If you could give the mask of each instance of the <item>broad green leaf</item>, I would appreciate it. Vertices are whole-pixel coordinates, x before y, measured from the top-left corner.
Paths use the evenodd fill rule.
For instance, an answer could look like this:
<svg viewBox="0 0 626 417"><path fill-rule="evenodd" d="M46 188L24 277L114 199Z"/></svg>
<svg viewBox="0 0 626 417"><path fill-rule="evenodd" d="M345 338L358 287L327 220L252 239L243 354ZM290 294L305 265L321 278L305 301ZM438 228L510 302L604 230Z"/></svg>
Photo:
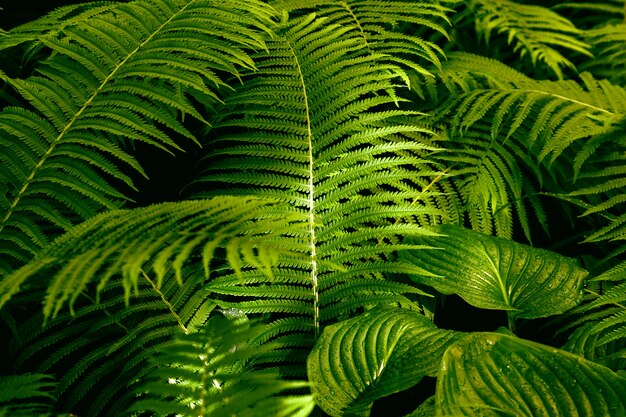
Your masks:
<svg viewBox="0 0 626 417"><path fill-rule="evenodd" d="M446 351L438 378L436 396L439 415L480 416L542 417L597 416L623 416L626 412L626 379L605 367L573 354L537 343L497 333L474 333L457 342Z"/></svg>
<svg viewBox="0 0 626 417"><path fill-rule="evenodd" d="M372 404L375 400L413 386L424 376L435 376L438 371L442 355L450 344L462 337L463 333L439 329L430 321L418 312L395 308L379 308L369 311L358 317L329 326L322 333L310 355L307 363L309 380L318 405L331 416L368 415Z"/></svg>
<svg viewBox="0 0 626 417"><path fill-rule="evenodd" d="M432 396L427 399L415 410L409 414L404 417L435 417L437 413L436 402L436 396Z"/></svg>
<svg viewBox="0 0 626 417"><path fill-rule="evenodd" d="M587 271L579 266L576 261L553 252L517 243L507 239L490 236L455 225L442 225L431 228L442 236L425 236L412 238L410 243L438 247L440 250L424 250L404 252L404 258L436 276L419 275L413 277L415 281L432 287L444 294L456 293L470 304L478 308L510 310L515 318L538 318L561 313L578 304L582 298L583 281L587 275Z"/></svg>

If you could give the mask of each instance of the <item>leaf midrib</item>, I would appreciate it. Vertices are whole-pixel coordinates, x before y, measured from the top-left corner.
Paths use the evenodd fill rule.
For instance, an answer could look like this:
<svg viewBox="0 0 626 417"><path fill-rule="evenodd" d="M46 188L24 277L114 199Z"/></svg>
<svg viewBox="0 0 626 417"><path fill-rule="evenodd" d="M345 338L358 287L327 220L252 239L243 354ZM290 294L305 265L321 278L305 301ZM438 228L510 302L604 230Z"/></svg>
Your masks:
<svg viewBox="0 0 626 417"><path fill-rule="evenodd" d="M311 119L308 95L303 72L293 45L288 40L290 51L293 57L304 97L304 101L307 130L308 160L308 220L309 238L311 271L311 279L314 303L313 308L313 321L316 340L319 335L320 330L319 317L319 298L317 256L315 222L315 194L314 171L314 162L312 136Z"/></svg>

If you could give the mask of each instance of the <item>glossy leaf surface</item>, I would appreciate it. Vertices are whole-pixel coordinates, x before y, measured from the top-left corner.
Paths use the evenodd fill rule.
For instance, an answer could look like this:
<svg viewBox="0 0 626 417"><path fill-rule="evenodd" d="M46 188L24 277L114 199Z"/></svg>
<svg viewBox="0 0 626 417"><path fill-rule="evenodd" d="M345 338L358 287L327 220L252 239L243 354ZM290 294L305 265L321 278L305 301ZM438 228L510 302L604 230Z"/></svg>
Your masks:
<svg viewBox="0 0 626 417"><path fill-rule="evenodd" d="M539 417L580 416L617 416L626 414L626 379L605 367L568 352L511 336L493 333L473 333L449 348L444 356L437 386L437 397L438 415Z"/></svg>
<svg viewBox="0 0 626 417"><path fill-rule="evenodd" d="M418 312L394 308L377 308L358 317L329 326L322 333L308 359L308 373L314 395L319 406L331 416L368 415L373 401L415 385L424 376L436 376L441 358L447 347L463 336L463 333L439 329L430 321Z"/></svg>
<svg viewBox="0 0 626 417"><path fill-rule="evenodd" d="M442 236L423 236L412 239L410 243L427 245L440 248L441 250L405 252L405 259L437 276L413 276L417 282L434 287L438 291L445 294L457 294L473 306L481 308L513 311L516 317L525 318L538 318L561 313L578 304L582 297L583 281L587 275L587 271L580 267L576 261L553 252L521 244L505 239L490 236L454 225L442 225L431 228Z"/></svg>

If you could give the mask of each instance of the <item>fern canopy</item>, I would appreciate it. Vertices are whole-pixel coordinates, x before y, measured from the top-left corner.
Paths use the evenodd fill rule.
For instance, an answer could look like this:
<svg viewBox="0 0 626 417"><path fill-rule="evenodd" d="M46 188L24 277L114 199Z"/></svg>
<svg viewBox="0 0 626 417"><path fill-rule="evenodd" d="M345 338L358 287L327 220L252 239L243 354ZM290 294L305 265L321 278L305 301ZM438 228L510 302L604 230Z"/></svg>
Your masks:
<svg viewBox="0 0 626 417"><path fill-rule="evenodd" d="M422 203L427 182L415 173L424 168L431 172L425 157L432 149L428 142L429 130L410 119L418 113L395 108L396 98L388 91L403 87L404 73L398 66L378 62L379 55L367 50L359 38L352 37L352 29L329 23L328 19L309 15L291 21L279 29L273 40L267 42L269 52L253 56L259 71L243 78L243 84L226 103L206 140L207 153L203 159L204 174L191 188L195 196L205 198L218 194L255 195L279 199L307 218L307 231L300 243L306 245L308 259L295 263L282 263L274 274L273 285L283 289L282 295L267 288L267 278L254 271L244 274L243 280L229 273L211 280L208 288L224 297L221 306L240 309L248 313L275 313L283 317L268 330L271 337L284 332L299 332L285 337L284 343L303 346L302 332L312 332L313 339L325 325L349 316L365 306L396 303L409 308L418 308L409 295L421 292L407 283L384 278L391 273L419 272L421 268L396 260L396 252L409 247L399 242L399 236L426 233L417 222L417 216L436 215L441 211ZM254 287L257 298L249 300L250 287Z"/></svg>
<svg viewBox="0 0 626 417"><path fill-rule="evenodd" d="M475 16L476 31L488 42L493 38L492 33L496 32L506 38L506 42L523 58L527 55L535 66L540 63L545 65L560 79L564 77L563 68L574 69L574 65L559 49L564 49L591 56L589 45L581 39L582 32L566 18L544 7L529 5L507 0L472 0L468 2Z"/></svg>
<svg viewBox="0 0 626 417"><path fill-rule="evenodd" d="M0 78L29 103L29 107L6 107L0 114L0 177L4 180L0 202L0 269L4 274L10 268L24 263L49 241L49 229L60 231L105 209L117 208L128 199L123 192L134 188L131 174L143 174L143 170L121 142L126 141L144 142L169 152L181 148L185 140L194 142L196 137L183 126L178 115L186 113L203 121L202 116L191 101L191 96L218 99L215 87L224 86L223 74L237 74L239 68L254 66L243 48L263 48L263 41L258 31L264 29L272 11L263 2L253 1L244 6L238 1L225 2L172 0L160 0L119 4L114 8L92 9L83 18L55 25L54 21L77 9L61 9L48 18L43 23L15 29L17 36L6 42L18 43L26 33L43 44L52 53L36 69L37 74L25 79L12 78L0 71Z"/></svg>
<svg viewBox="0 0 626 417"><path fill-rule="evenodd" d="M332 416L394 414L384 404L401 404L409 416L480 415L625 415L626 283L626 140L626 83L624 79L624 0L531 2L519 0L135 0L95 2L64 6L32 22L0 33L0 195L0 338L0 358L0 415L142 416L169 415L311 416L317 407ZM506 310L510 327L493 333L463 333L480 322L480 331L501 325L492 310L474 318L477 309ZM411 389L431 397L419 405Z"/></svg>

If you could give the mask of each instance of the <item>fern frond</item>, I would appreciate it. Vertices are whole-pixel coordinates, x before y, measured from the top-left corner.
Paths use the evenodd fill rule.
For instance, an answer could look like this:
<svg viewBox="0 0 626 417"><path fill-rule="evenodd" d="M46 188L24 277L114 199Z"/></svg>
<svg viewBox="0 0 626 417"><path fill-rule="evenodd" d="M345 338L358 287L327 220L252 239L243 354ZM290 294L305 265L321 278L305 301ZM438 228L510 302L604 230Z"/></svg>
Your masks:
<svg viewBox="0 0 626 417"><path fill-rule="evenodd" d="M454 134L445 135L445 139L434 142L445 151L434 154L432 158L448 167L445 176L437 181L450 190L448 199L452 201L452 215L459 212L457 221L452 223L463 224L463 220L468 220L470 228L503 237L512 238L514 229L519 227L528 241L532 242L530 217L529 213L533 215L535 221L545 229L547 225L541 202L535 199L544 173L540 166L529 156L523 140L524 136L516 134L507 139L501 136L491 137L491 126L483 122L477 122L464 135Z"/></svg>
<svg viewBox="0 0 626 417"><path fill-rule="evenodd" d="M41 38L51 38L56 36L68 26L105 12L115 7L115 3L110 1L94 1L92 2L68 5L59 7L40 18L31 21L0 34L0 50L7 49L27 42L29 49L35 50L42 46Z"/></svg>
<svg viewBox="0 0 626 417"><path fill-rule="evenodd" d="M577 318L562 330L576 328L564 348L573 352L583 355L588 358L605 364L615 369L626 369L626 363L624 359L626 355L626 286L623 271L626 264L622 263L613 271L621 270L621 281L601 294L593 293L594 299L573 310L568 316Z"/></svg>
<svg viewBox="0 0 626 417"><path fill-rule="evenodd" d="M72 229L40 253L33 261L5 277L0 284L0 299L3 304L18 291L23 282L35 274L40 274L59 263L62 267L53 274L54 278L48 287L44 310L45 317L54 317L68 300L71 306L93 277L98 277L98 289L102 289L113 275L122 273L127 301L142 275L153 271L159 288L167 267L171 263L179 280L182 268L191 258L198 259L203 267L205 280L209 277L210 264L218 247L226 248L226 259L235 271L240 271L243 264L255 266L271 276L271 266L276 263L280 252L295 253L305 250L306 244L291 240L286 243L281 235L304 235L304 215L282 209L271 201L254 198L236 197L222 197L211 200L161 204L132 210L115 210L104 213Z"/></svg>
<svg viewBox="0 0 626 417"><path fill-rule="evenodd" d="M598 78L604 78L616 84L625 86L626 82L626 24L622 23L608 24L588 30L585 34L585 38L592 47L592 52L595 58L584 62L581 66L581 70L585 70L591 72Z"/></svg>
<svg viewBox="0 0 626 417"><path fill-rule="evenodd" d="M308 0L304 1L278 0L271 3L278 11L283 10L291 14L298 14L314 12L319 16L327 18L328 24L337 24L351 29L352 33L370 52L379 55L380 62L391 62L403 68L410 69L427 76L433 76L425 67L429 64L440 65L440 57L444 55L442 49L435 43L411 34L407 27L431 30L449 39L447 31L450 21L446 15L453 11L434 1L411 2L396 0L387 1L375 0L350 0L346 1L326 0Z"/></svg>
<svg viewBox="0 0 626 417"><path fill-rule="evenodd" d="M208 284L219 305L236 308L251 314L271 313L275 320L289 318L291 325L299 329L301 339L311 342L325 325L374 304L397 304L410 308L418 308L412 299L415 289L390 280L390 274L403 274L413 267L395 260L396 251L406 249L397 237L425 233L416 222L419 216L441 216L442 211L423 202L430 194L424 177L433 173L426 156L434 150L427 139L430 131L414 122L417 113L403 110L392 110L395 98L385 93L404 78L399 68L379 61L377 55L363 46L362 40L351 28L330 24L327 19L311 15L284 26L268 44L270 53L253 56L259 71L244 79L243 85L225 100L226 104L207 141L207 153L203 160L204 176L190 186L197 196L206 197L223 194L272 196L293 206L293 210L307 216L307 233L299 235L306 246L307 260L280 261L271 281L256 271L246 272L240 282L226 270ZM303 357L301 350L285 349L285 357L274 361L295 365L286 372L303 373L302 364L289 358ZM271 324L267 331L280 340L281 336Z"/></svg>
<svg viewBox="0 0 626 417"><path fill-rule="evenodd" d="M590 56L589 45L581 39L582 32L575 27L569 20L545 7L517 3L507 0L470 0L470 5L475 17L476 31L489 42L494 32L504 36L508 44L513 46L513 50L519 53L522 58L528 56L534 66L543 62L559 79L563 79L563 68L575 69L575 65L558 50L564 49Z"/></svg>
<svg viewBox="0 0 626 417"><path fill-rule="evenodd" d="M597 80L587 73L581 74L582 85L571 80L554 82L533 80L499 62L464 53L451 53L443 69L443 78L448 85L458 86L466 93L452 96L443 113L444 118L453 111L455 115L452 121L453 129L468 130L477 120L489 120L493 124L492 137L508 125L507 137L511 135L529 119L527 146L535 153L540 162L550 156L549 162L553 162L568 147L575 141L610 132L613 125L620 120L626 109L626 90L605 80Z"/></svg>
<svg viewBox="0 0 626 417"><path fill-rule="evenodd" d="M50 372L58 375L57 403L68 409L85 411L85 415L122 415L135 400L134 391L143 376L153 368L152 360L162 347L180 335L197 332L208 319L216 305L209 300L210 293L202 288L203 280L197 273L197 264L182 270L183 284L179 283L173 270L168 268L161 285L157 286L156 277L142 274L137 285L137 291L131 296L129 305L126 298L123 283L119 276L114 277L100 292L102 301L98 303L84 291L76 300L75 315L63 311L42 328L40 314L34 315L20 327L19 337L12 342L10 352L14 369L30 369L35 362L39 372Z"/></svg>
<svg viewBox="0 0 626 417"><path fill-rule="evenodd" d="M50 35L45 24L38 38L52 53L37 70L37 75L21 80L0 73L0 77L31 105L32 109L8 107L0 114L0 154L1 176L6 183L0 202L1 266L17 267L29 259L44 245L53 230L59 231L104 209L118 208L127 197L112 184L133 188L128 171L145 175L133 157L119 146L121 140L141 141L170 152L182 147L170 137L175 135L195 142L194 136L181 123L178 114L203 119L192 103L190 96L216 98L216 87L224 86L223 74L236 74L241 67L253 68L253 63L245 51L249 48L263 48L262 34L273 11L261 2L215 1L158 0L121 4L77 20ZM76 9L60 11L49 19L55 21Z"/></svg>
<svg viewBox="0 0 626 417"><path fill-rule="evenodd" d="M277 416L309 416L315 404L311 396L297 393L308 386L304 381L282 381L276 372L251 369L247 362L269 349L269 344L262 348L248 344L258 331L259 326L240 319L229 320L216 315L196 333L183 336L163 347L155 360L157 366L146 378L146 383L137 390L144 398L138 401L131 409L141 411L153 411L156 415L187 414L221 416L255 416L259 414Z"/></svg>
<svg viewBox="0 0 626 417"><path fill-rule="evenodd" d="M50 375L42 374L32 374L9 375L0 375L0 416L11 416L26 417L34 415L47 416L52 416L52 408L49 399L53 398L53 390L55 386Z"/></svg>
<svg viewBox="0 0 626 417"><path fill-rule="evenodd" d="M624 4L622 0L599 0L592 2L579 1L575 2L564 2L556 4L551 8L555 10L567 10L578 11L580 12L577 18L586 21L591 21L591 24L603 24L610 20L618 19L622 20L625 17Z"/></svg>

